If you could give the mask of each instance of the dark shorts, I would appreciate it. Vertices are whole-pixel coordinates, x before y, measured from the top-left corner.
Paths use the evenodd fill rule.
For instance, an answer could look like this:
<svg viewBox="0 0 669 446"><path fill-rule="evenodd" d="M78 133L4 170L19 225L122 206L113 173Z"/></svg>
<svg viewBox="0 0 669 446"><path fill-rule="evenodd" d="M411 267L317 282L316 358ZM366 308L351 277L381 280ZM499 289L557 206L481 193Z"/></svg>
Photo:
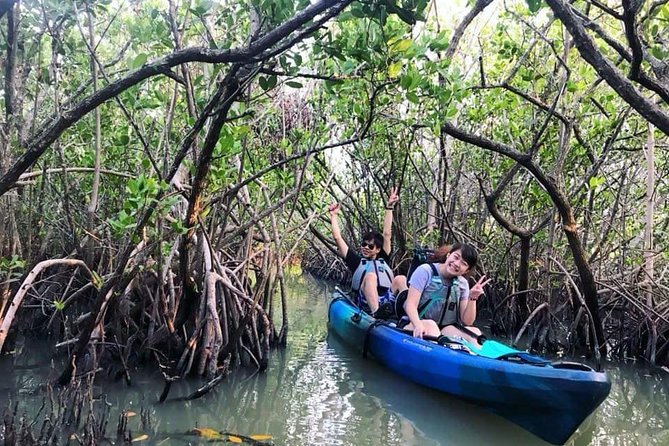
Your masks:
<svg viewBox="0 0 669 446"><path fill-rule="evenodd" d="M395 301L395 297L390 288L388 288L384 293L379 295L379 306L389 305L392 306ZM366 299L361 290L356 293L356 305L364 311L371 314L369 306Z"/></svg>

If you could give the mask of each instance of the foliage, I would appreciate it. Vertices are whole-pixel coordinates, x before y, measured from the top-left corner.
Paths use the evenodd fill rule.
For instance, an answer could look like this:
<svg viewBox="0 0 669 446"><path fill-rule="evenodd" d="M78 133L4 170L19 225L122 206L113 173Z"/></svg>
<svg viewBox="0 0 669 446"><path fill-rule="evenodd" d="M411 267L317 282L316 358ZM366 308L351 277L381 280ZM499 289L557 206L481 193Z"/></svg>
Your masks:
<svg viewBox="0 0 669 446"><path fill-rule="evenodd" d="M474 243L483 253L482 271L518 292L519 238L494 219L486 199L493 196L498 212L518 227L531 233L530 288L534 290L526 309L549 301L572 322L577 309L567 275L556 273L557 263L574 272L573 246L556 214L555 197L538 178L543 174L566 196L584 252L598 279L626 277L636 287L644 256L643 233L649 218L641 202L647 197L643 151L649 124L583 58L562 24L549 11L551 2L532 0L494 4L459 36L455 25L476 2L453 2L463 12L451 21L440 15L443 4L421 0L374 0L354 2L326 24L302 23L306 35L285 37L262 54L226 64L207 60L214 51L237 50L268 35L315 3L307 0L254 0L250 3L201 0L175 6L163 1L76 3L46 0L22 2L17 30L15 100L18 111L8 116L10 93L0 98L8 144L2 146L0 173L24 154L27 142L105 88L117 87L119 91L97 109L102 117L98 128L92 112L75 119L34 165L34 177L17 191L21 204L6 199L2 214L14 216L0 227L0 271L16 276L42 255L85 257L95 271L94 288L101 292L114 272L164 274L148 298L144 289L123 295L117 312L148 332L176 320L194 331L195 315L176 315L177 308L206 308L198 302L183 306L190 279L196 297L205 289L205 247L215 254L214 269L237 273L233 294L244 288L270 314L269 296L280 290L283 263L297 254L324 261L319 252L330 228L322 217L329 202L343 201L346 237L354 240L361 229L381 227L384 201L391 186L399 186L402 199L395 216L395 264L402 265L415 245L433 245L460 240ZM642 69L659 80L669 51L663 31L669 16L667 5L643 5L637 30L647 50ZM658 271L666 266L667 210L660 199L651 219ZM202 49L201 58L154 73L133 84L128 79L160 60L186 52ZM507 150L489 150L451 138L443 129L448 124L498 143ZM90 211L97 130L100 134L102 177L97 208ZM657 150L655 197L667 196L667 157ZM592 18L618 42L628 42L617 18L606 14ZM595 40L600 53L627 71L631 64L600 36ZM122 254L141 244L140 264L119 265ZM518 169L509 149L535 164L536 170ZM59 295L53 302L58 312L80 311L60 306L68 297ZM95 62L89 51L89 14L92 18ZM654 131L657 147L666 145L666 134ZM656 94L639 85L640 93L657 102ZM98 77L94 87L90 63L97 63ZM144 306L150 305L154 322L146 321ZM8 34L0 36L7 52ZM556 289L566 290L555 303ZM228 309L232 321L240 316Z"/></svg>

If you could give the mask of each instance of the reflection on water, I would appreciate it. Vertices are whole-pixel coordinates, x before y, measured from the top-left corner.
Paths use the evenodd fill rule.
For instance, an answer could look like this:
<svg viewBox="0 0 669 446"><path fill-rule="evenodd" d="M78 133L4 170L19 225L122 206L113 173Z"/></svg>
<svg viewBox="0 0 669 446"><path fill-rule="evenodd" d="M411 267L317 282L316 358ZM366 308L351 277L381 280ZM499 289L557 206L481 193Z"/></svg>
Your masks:
<svg viewBox="0 0 669 446"><path fill-rule="evenodd" d="M141 407L149 411L152 426L141 429L138 420L131 419L134 436L147 432L154 444L170 445L197 444L194 437L183 437L184 433L195 427L207 427L244 434L271 434L276 445L493 445L547 445L543 441L514 425L477 407L406 382L346 346L335 336L328 336L326 321L329 291L319 284L304 278L297 278L290 288L290 327L288 348L274 352L267 373L255 374L250 371L239 371L220 384L213 392L198 400L186 402L177 399L193 392L202 383L194 381L175 383L170 394L171 400L162 405L156 404L163 386L160 375L133 373L133 386L129 388L121 382L105 387L106 398L113 406L110 429L115 428L114 415L125 408L140 413ZM568 444L574 446L597 445L669 445L669 398L666 374L648 373L634 367L610 363L607 367L613 383L611 395ZM0 404L10 395L15 402L18 397L27 412L36 411L41 403L40 383L45 382L48 366L34 362L36 356L31 346L31 354L0 358Z"/></svg>
<svg viewBox="0 0 669 446"><path fill-rule="evenodd" d="M612 380L612 386L611 393L600 409L597 425L593 427L591 436L590 443L577 443L602 446L615 445L669 445L669 375L663 371L651 371L625 364L609 363L606 368Z"/></svg>

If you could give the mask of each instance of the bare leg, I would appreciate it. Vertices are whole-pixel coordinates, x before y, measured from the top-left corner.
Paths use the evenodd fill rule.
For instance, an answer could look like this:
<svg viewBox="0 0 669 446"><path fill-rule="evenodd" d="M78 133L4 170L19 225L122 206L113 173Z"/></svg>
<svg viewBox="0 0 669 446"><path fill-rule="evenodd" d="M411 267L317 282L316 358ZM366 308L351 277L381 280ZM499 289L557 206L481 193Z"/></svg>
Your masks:
<svg viewBox="0 0 669 446"><path fill-rule="evenodd" d="M402 291L406 289L408 289L406 276L403 275L399 275L394 277L391 287L392 292L396 296Z"/></svg>
<svg viewBox="0 0 669 446"><path fill-rule="evenodd" d="M377 283L378 283L376 275L374 272L367 272L363 278L361 289L363 294L372 313L376 312L379 307L379 297L377 287Z"/></svg>
<svg viewBox="0 0 669 446"><path fill-rule="evenodd" d="M441 334L450 337L460 337L478 347L481 346L476 338L460 330L456 327L452 325L448 325L441 330ZM468 326L467 329L477 334L477 335L481 335L481 331L477 328L472 326Z"/></svg>
<svg viewBox="0 0 669 446"><path fill-rule="evenodd" d="M426 329L425 335L431 336L433 337L437 337L441 334L437 325L436 322L430 319L421 319L421 322ZM414 327L412 323L410 323L404 327L403 330L413 331Z"/></svg>

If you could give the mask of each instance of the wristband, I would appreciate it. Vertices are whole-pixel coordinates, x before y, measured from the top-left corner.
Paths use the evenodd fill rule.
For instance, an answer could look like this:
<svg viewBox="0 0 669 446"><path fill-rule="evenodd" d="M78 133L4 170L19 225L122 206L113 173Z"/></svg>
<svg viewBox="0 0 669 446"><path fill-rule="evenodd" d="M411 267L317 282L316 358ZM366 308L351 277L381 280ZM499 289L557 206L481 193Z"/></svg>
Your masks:
<svg viewBox="0 0 669 446"><path fill-rule="evenodd" d="M393 210L394 208L394 206L385 206L385 209L388 210Z"/></svg>

